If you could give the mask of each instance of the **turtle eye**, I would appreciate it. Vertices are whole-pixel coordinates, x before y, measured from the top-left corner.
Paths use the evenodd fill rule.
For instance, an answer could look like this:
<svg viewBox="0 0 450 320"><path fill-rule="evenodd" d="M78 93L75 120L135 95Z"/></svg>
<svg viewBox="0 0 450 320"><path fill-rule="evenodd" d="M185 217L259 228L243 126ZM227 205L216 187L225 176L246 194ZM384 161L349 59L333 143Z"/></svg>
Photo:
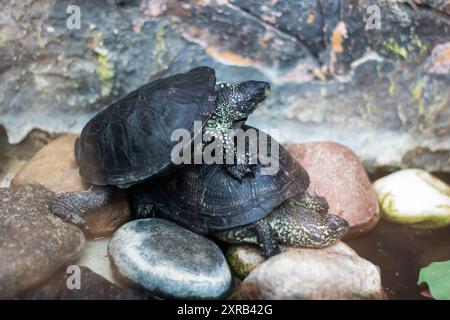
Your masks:
<svg viewBox="0 0 450 320"><path fill-rule="evenodd" d="M239 89L242 94L248 98L247 102L251 108L255 106L255 105L260 103L265 100L265 99L270 93L270 87L269 83L261 81L255 81L251 80L242 83L239 85Z"/></svg>

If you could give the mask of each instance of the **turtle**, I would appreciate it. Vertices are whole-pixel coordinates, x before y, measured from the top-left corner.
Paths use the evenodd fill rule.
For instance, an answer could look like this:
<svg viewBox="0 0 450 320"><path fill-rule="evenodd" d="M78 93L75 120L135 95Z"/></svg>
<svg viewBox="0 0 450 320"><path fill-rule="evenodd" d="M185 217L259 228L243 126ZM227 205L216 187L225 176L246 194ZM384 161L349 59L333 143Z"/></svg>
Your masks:
<svg viewBox="0 0 450 320"><path fill-rule="evenodd" d="M116 188L127 188L131 186L177 170L183 164L175 164L172 160L172 151L179 141L173 141L172 134L176 129L186 129L194 141L199 134L194 131L196 122L200 123L202 132L212 136L202 144L206 145L216 138L228 141L226 128L241 125L254 110L270 93L270 84L263 81L248 80L237 84L216 83L215 69L205 66L201 66L184 73L174 75L153 81L131 92L96 115L85 125L75 144L75 156L79 166L79 173L91 186L88 191L59 193L51 203L51 212L69 221L87 229L83 216L85 212L97 209L110 201ZM228 174L239 180L251 171L251 166L240 163L226 165Z"/></svg>
<svg viewBox="0 0 450 320"><path fill-rule="evenodd" d="M212 235L221 240L234 243L254 243L260 245L263 256L269 257L281 252L277 243L306 247L318 248L328 246L341 238L348 230L348 221L328 212L328 205L325 197L309 194L307 190L310 182L308 172L279 144L278 153L269 155L274 156L279 163L277 172L273 174L263 174L262 169L266 166L259 161L255 164L254 175L247 175L240 181L234 179L228 174L224 165L218 164L189 165L168 176L132 187L128 191L130 206L133 215L138 218L156 217L169 219L199 234ZM243 124L243 130L255 129L259 140L262 133L257 129ZM271 145L277 141L269 136L266 150L272 150Z"/></svg>

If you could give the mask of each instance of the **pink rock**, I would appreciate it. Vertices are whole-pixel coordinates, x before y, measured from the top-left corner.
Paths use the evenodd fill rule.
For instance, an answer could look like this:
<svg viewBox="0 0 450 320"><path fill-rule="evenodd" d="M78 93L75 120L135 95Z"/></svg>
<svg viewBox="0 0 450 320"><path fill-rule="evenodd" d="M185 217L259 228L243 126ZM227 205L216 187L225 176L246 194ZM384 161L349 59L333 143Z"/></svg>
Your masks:
<svg viewBox="0 0 450 320"><path fill-rule="evenodd" d="M358 158L349 148L334 142L310 142L312 143L294 144L287 145L287 149L302 165L309 172L311 183L308 191L323 196L327 199L330 208L329 212L340 216L348 221L350 225L350 230L346 237L358 235L366 232L375 226L379 219L379 207L377 198L375 192L362 164Z"/></svg>
<svg viewBox="0 0 450 320"><path fill-rule="evenodd" d="M290 250L279 254L265 261L254 269L243 281L237 291L233 294L232 299L257 300L337 300L382 299L386 298L381 281L380 269L368 261L356 255L342 254L321 249L308 249L306 250Z"/></svg>

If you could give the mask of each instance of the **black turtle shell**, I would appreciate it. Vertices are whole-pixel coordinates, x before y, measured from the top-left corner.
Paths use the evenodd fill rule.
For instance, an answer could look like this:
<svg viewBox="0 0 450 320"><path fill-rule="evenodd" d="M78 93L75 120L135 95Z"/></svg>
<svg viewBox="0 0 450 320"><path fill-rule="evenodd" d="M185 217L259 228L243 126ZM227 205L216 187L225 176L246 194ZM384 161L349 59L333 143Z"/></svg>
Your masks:
<svg viewBox="0 0 450 320"><path fill-rule="evenodd" d="M91 183L98 185L123 185L135 183L169 171L174 166L171 160L171 151L178 141L171 141L171 135L175 129L183 128L189 130L193 134L194 121L200 121L204 124L215 108L215 70L208 67L200 67L183 74L179 74L151 82L130 93L98 114L86 124L76 145L76 153L80 168L80 175Z"/></svg>
<svg viewBox="0 0 450 320"><path fill-rule="evenodd" d="M150 181L146 188L150 197L161 210L164 216L198 233L209 233L249 224L264 217L285 200L305 192L309 185L309 176L305 169L279 144L279 171L274 175L261 175L262 164L256 164L255 177L247 174L241 182L230 176L224 165L217 164L189 165L165 178ZM250 128L248 125L242 128Z"/></svg>

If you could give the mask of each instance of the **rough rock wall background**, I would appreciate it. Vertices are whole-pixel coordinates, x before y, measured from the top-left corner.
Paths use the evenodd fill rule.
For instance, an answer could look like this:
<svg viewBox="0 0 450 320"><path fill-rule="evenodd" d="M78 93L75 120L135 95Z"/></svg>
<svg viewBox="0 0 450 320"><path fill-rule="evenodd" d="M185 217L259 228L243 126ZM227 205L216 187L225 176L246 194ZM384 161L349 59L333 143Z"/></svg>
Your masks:
<svg viewBox="0 0 450 320"><path fill-rule="evenodd" d="M434 171L450 171L450 3L445 0L398 1L394 0L218 0L184 1L150 0L112 1L0 0L0 124L5 126L10 143L19 143L34 127L50 132L78 132L90 117L126 93L153 79L184 71L201 64L215 67L220 81L239 81L252 78L270 81L274 93L249 122L262 128L279 128L281 142L298 142L318 140L333 140L351 147L370 168L381 166L419 166ZM66 26L68 4L77 4L81 10L81 30L69 30ZM368 6L375 4L381 8L381 29L367 30Z"/></svg>

